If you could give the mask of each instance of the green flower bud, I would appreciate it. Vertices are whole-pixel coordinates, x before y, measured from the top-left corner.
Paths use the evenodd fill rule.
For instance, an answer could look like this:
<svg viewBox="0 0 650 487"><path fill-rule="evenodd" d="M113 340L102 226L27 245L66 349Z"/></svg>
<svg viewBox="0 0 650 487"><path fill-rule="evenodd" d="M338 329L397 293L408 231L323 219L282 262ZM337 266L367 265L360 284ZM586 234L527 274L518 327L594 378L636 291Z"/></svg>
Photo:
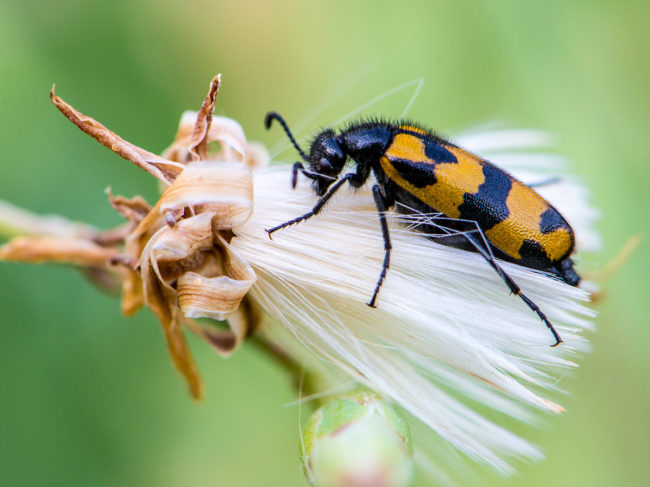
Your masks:
<svg viewBox="0 0 650 487"><path fill-rule="evenodd" d="M312 416L303 432L303 466L307 480L316 487L406 487L410 482L412 471L412 449L408 424L395 410L379 397L367 391L359 391L335 399L318 409Z"/></svg>

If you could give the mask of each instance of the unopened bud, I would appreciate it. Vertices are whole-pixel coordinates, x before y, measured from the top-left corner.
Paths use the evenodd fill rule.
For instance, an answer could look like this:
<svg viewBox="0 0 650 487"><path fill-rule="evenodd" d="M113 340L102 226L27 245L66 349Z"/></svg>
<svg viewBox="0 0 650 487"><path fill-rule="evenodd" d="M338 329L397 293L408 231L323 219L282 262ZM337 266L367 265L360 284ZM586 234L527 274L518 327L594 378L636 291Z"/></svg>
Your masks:
<svg viewBox="0 0 650 487"><path fill-rule="evenodd" d="M395 410L379 397L367 391L362 391L339 397L323 406L314 413L303 433L304 448L303 463L307 480L316 487L406 487L410 482L412 471L412 449L408 424Z"/></svg>

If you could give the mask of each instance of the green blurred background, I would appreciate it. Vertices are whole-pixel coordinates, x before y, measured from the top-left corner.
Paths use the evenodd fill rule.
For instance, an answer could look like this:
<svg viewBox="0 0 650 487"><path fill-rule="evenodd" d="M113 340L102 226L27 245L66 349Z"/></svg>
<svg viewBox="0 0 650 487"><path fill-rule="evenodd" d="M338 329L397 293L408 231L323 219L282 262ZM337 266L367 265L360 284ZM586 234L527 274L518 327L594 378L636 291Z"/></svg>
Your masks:
<svg viewBox="0 0 650 487"><path fill-rule="evenodd" d="M156 197L155 180L79 132L50 105L47 94L54 81L59 95L131 141L158 153L172 140L181 111L198 108L213 74L225 75L216 112L237 118L251 139L273 145L284 140L279 129L266 134L261 123L266 110L278 110L295 125L303 136L404 82L423 77L426 82L410 116L445 132L498 118L517 126L548 129L558 135L560 150L574 161L573 171L585 180L602 215L599 225L605 242L601 253L584 259L592 271L607 262L633 233L649 234L650 186L650 67L649 2L624 1L471 2L454 0L430 2L272 1L245 2L124 0L55 2L4 0L0 3L0 197L38 212L53 212L106 227L119 223L102 190L109 184L117 194ZM246 346L229 360L222 360L201 344L192 341L207 387L207 401L193 404L169 362L157 322L147 310L128 320L120 315L118 301L93 290L77 272L64 267L1 264L0 485L122 486L126 485L303 486L297 458L297 407L285 407L296 395L281 369ZM648 314L650 245L647 241L620 272L606 284L591 355L585 356L580 370L561 384L570 392L562 401L569 411L540 430L518 429L545 450L546 462L519 466L520 473L508 481L485 471L481 485L572 486L648 485L650 474L650 332ZM407 90L374 107L384 115L399 115L412 93Z"/></svg>

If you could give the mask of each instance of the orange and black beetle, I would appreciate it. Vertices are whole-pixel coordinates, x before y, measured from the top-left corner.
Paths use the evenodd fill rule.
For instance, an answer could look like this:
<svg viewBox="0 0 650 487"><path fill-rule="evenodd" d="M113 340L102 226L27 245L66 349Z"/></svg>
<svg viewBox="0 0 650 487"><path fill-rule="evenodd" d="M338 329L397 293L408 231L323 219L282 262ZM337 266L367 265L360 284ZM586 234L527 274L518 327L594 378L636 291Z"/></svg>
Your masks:
<svg viewBox="0 0 650 487"><path fill-rule="evenodd" d="M308 156L302 151L282 117L273 111L265 117L266 129L275 119L279 122L309 168L305 169L300 161L293 165L293 184L295 188L298 172L312 180L314 189L320 198L312 210L306 214L267 230L268 234L316 215L336 191L346 182L356 188L365 184L372 170L378 183L373 186L373 195L379 215L384 241L385 257L381 273L369 305L374 307L378 293L389 267L391 246L385 211L397 203L397 211L416 214L439 214L453 233L442 233L435 217L417 227L437 242L480 253L502 278L512 292L519 296L543 321L553 334L557 344L563 341L540 308L521 292L519 287L497 263L495 257L527 267L552 273L568 284L576 286L580 279L570 258L575 242L573 231L561 214L535 191L495 165L444 140L429 131L409 123L392 123L377 121L353 124L339 134L329 129L319 133L313 142ZM339 177L348 157L356 163L356 171Z"/></svg>

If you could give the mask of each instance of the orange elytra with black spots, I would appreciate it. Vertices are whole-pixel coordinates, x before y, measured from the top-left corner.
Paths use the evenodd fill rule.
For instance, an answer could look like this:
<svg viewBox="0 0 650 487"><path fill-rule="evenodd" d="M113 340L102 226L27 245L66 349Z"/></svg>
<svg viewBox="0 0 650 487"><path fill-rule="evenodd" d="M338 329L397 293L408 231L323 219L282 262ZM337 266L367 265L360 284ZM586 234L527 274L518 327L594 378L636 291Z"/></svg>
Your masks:
<svg viewBox="0 0 650 487"><path fill-rule="evenodd" d="M373 194L378 212L385 249L384 264L369 305L374 308L378 293L390 265L391 242L385 214L391 206L401 213L428 215L417 228L439 243L479 253L501 276L510 290L517 295L542 319L554 336L556 345L562 341L554 327L537 305L524 295L518 286L500 266L495 257L529 268L547 272L576 287L580 280L570 257L576 245L573 230L559 212L533 189L490 162L459 147L414 124L373 121L353 124L338 134L328 128L316 135L308 155L300 148L283 118L275 112L269 112L264 120L267 128L277 119L309 168L297 161L293 167L293 183L294 187L299 172L313 181L313 188L320 198L312 210L306 214L267 230L268 234L316 215L336 191L346 182L356 188L362 186L373 172L377 182L373 187ZM355 164L355 171L340 176L344 166L350 158Z"/></svg>

